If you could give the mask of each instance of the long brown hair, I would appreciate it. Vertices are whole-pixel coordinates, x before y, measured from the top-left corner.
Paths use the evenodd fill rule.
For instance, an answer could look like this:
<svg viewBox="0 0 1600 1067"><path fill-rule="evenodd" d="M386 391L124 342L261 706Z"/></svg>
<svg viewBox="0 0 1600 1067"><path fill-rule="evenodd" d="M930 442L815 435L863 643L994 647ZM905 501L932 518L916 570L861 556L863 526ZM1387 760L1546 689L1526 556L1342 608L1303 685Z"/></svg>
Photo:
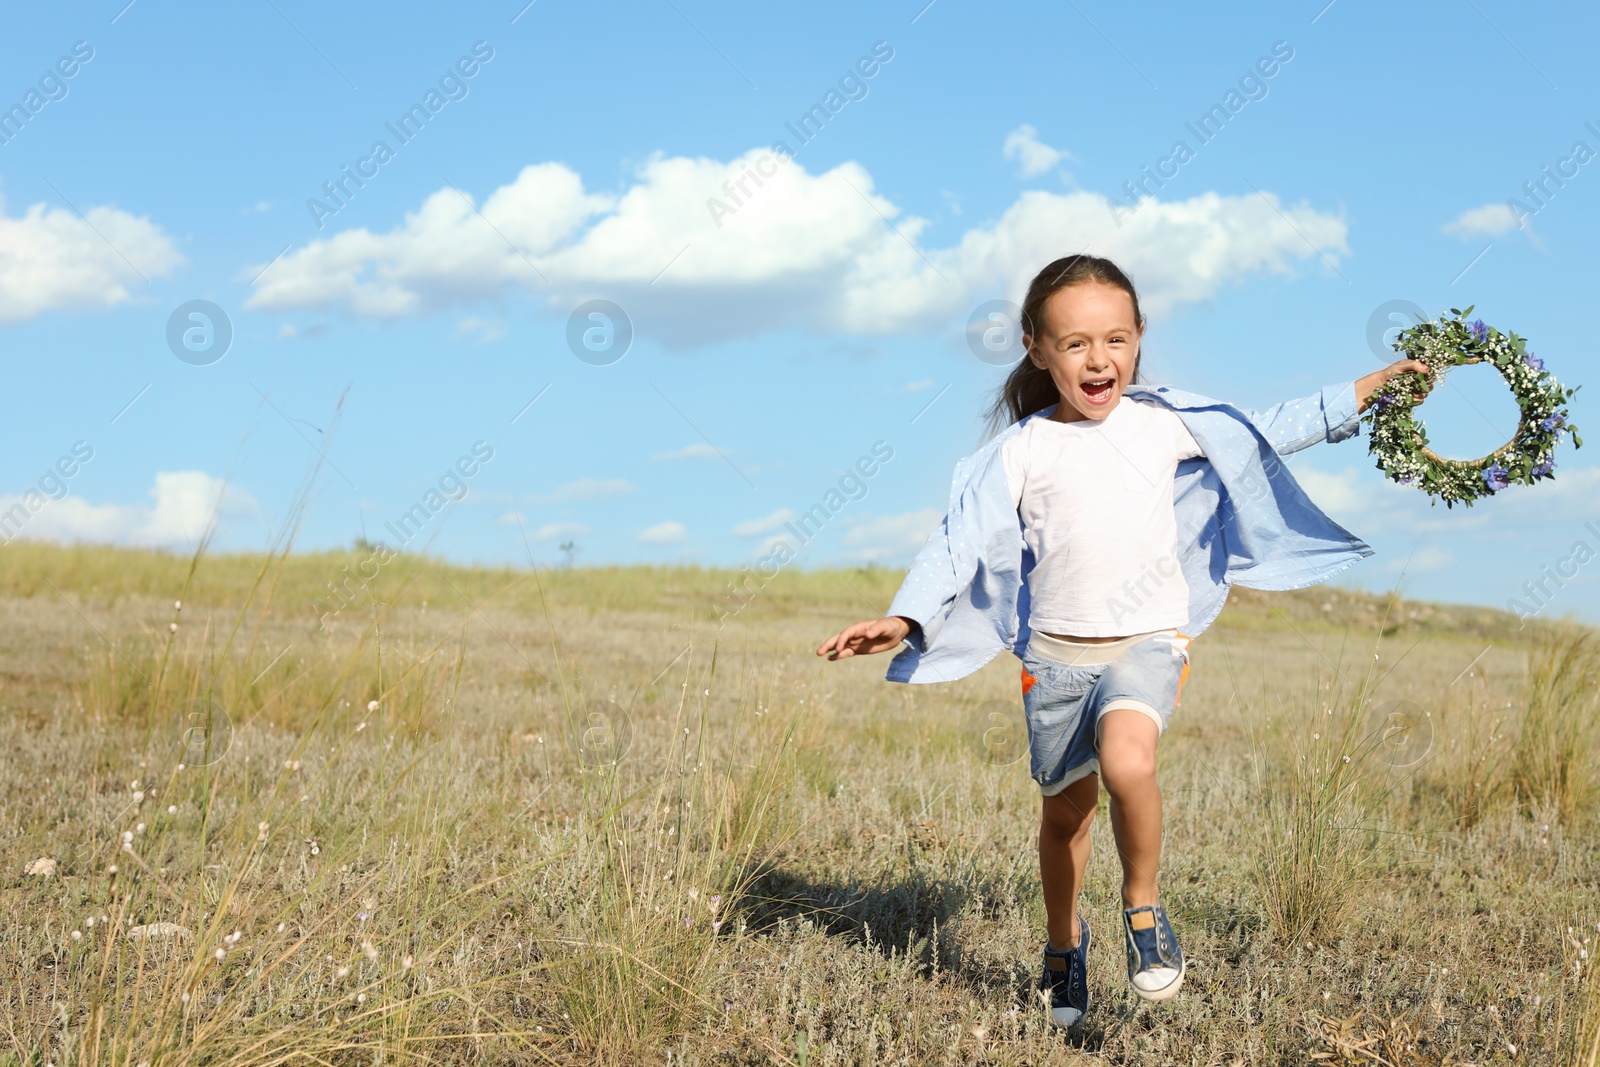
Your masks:
<svg viewBox="0 0 1600 1067"><path fill-rule="evenodd" d="M1109 259L1079 254L1058 259L1041 270L1032 281L1021 309L1020 322L1022 334L1035 338L1042 323L1044 303L1059 290L1075 284L1098 282L1114 286L1126 292L1132 301L1137 326L1145 324L1135 287L1123 271ZM1025 355L1006 378L988 412L987 425L990 436L1007 425L1059 402L1060 393L1048 371L1036 365ZM1134 365L1133 384L1144 384L1138 368L1142 350Z"/></svg>

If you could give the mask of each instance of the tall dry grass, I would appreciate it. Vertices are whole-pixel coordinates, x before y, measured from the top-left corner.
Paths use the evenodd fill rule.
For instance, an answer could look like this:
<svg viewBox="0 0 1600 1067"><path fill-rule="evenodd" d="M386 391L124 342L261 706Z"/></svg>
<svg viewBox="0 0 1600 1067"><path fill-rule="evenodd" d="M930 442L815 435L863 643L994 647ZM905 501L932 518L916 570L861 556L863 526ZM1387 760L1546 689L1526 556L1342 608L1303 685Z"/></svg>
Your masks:
<svg viewBox="0 0 1600 1067"><path fill-rule="evenodd" d="M1402 843L1390 801L1403 784L1409 794L1411 773L1385 761L1389 740L1375 695L1387 672L1380 665L1388 611L1375 629L1372 656L1355 669L1325 659L1313 686L1298 694L1291 693L1254 734L1252 749L1259 820L1251 870L1270 929L1283 945L1290 947L1340 929L1357 905L1362 890L1372 883Z"/></svg>
<svg viewBox="0 0 1600 1067"><path fill-rule="evenodd" d="M1600 793L1600 765L1595 758L1600 739L1600 644L1593 633L1569 628L1540 630L1530 649L1525 704L1521 725L1511 755L1509 776L1519 800L1553 808L1565 823L1589 808Z"/></svg>
<svg viewBox="0 0 1600 1067"><path fill-rule="evenodd" d="M190 561L166 626L104 640L74 692L77 713L103 723L95 765L141 767L99 835L78 858L82 920L44 952L49 982L22 982L5 1006L6 1057L20 1063L252 1065L553 1057L575 1051L617 1061L638 1061L715 1018L741 896L794 821L783 796L793 782L796 703L759 676L734 680L749 707L720 738L705 708L720 678L686 660L662 758L597 763L581 749L581 681L561 654L547 603L555 692L567 729L538 737L544 765L524 769L562 802L565 818L505 857L468 858L458 846L480 822L517 824L515 781L474 781L456 721L468 648L464 623L423 638L392 625L388 602L376 597L340 615L346 639L278 646L267 639L293 541L293 522L242 589L232 615L185 624L184 600L205 559L209 530ZM504 920L521 914L527 928L508 936ZM530 663L528 682L551 681ZM562 734L575 743L552 759ZM45 581L86 620L64 589Z"/></svg>

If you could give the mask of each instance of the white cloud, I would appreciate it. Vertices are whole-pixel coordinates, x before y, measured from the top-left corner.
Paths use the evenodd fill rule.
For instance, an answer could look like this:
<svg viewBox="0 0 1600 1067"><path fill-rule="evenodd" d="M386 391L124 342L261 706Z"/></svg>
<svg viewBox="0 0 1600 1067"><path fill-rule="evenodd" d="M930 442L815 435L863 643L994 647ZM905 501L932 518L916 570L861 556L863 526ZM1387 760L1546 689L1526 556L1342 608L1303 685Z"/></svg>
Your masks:
<svg viewBox="0 0 1600 1067"><path fill-rule="evenodd" d="M1457 218L1443 226L1443 231L1465 239L1480 235L1501 236L1519 227L1517 216L1506 202L1491 202L1464 211Z"/></svg>
<svg viewBox="0 0 1600 1067"><path fill-rule="evenodd" d="M1454 556L1449 550L1430 544L1420 546L1406 558L1390 559L1385 568L1392 572L1404 572L1408 574L1422 573L1450 568L1457 564Z"/></svg>
<svg viewBox="0 0 1600 1067"><path fill-rule="evenodd" d="M655 454L651 458L656 461L689 458L717 458L721 455L716 448L707 442L696 442L675 451Z"/></svg>
<svg viewBox="0 0 1600 1067"><path fill-rule="evenodd" d="M542 525L533 535L534 539L542 541L570 538L587 534L592 529L587 525L580 523L551 523Z"/></svg>
<svg viewBox="0 0 1600 1067"><path fill-rule="evenodd" d="M194 546L205 532L218 505L223 516L253 514L259 509L255 500L241 489L226 486L223 480L200 471L159 472L149 493L152 505L92 504L75 495L47 502L19 525L13 520L6 523L6 529L28 539L101 542L147 546ZM28 509L25 495L9 494L0 497L0 516L21 517L16 508Z"/></svg>
<svg viewBox="0 0 1600 1067"><path fill-rule="evenodd" d="M747 521L737 524L731 531L734 536L743 537L762 537L776 532L786 523L794 520L797 516L791 508L781 508L764 517Z"/></svg>
<svg viewBox="0 0 1600 1067"><path fill-rule="evenodd" d="M622 479L605 479L583 478L559 487L548 493L530 495L530 502L536 505L549 505L602 499L625 495L636 490L630 483Z"/></svg>
<svg viewBox="0 0 1600 1067"><path fill-rule="evenodd" d="M1224 287L1262 273L1288 274L1299 265L1347 254L1345 221L1305 205L1283 206L1273 194L1226 197L1210 192L1182 201L1145 200L1117 226L1109 199L1092 192L1025 191L997 221L969 229L949 248L915 246L927 225L877 192L871 173L852 161L815 176L798 163L782 164L730 214L713 219L706 203L749 170L773 167L764 148L729 162L656 155L621 194L586 193L579 175L558 163L533 164L482 200L483 219L453 188L436 191L388 233L350 229L289 252L261 277L246 305L267 310L338 309L350 317L381 318L426 314L531 292L562 317L580 300L602 295L624 307L637 328L673 348L749 336L780 328L863 334L957 331L976 302L1001 294L1019 298L1040 266L1084 246L1117 260L1133 275L1148 310L1159 314L1178 305L1210 299ZM263 265L253 264L240 277L251 279Z"/></svg>
<svg viewBox="0 0 1600 1067"><path fill-rule="evenodd" d="M640 533L638 539L640 543L651 545L664 545L682 542L686 535L686 529L683 524L673 521L663 521L647 528Z"/></svg>
<svg viewBox="0 0 1600 1067"><path fill-rule="evenodd" d="M452 334L452 339L459 340L475 336L480 344L490 343L503 337L506 332L504 321L493 317L487 319L474 316L469 316L457 322Z"/></svg>
<svg viewBox="0 0 1600 1067"><path fill-rule="evenodd" d="M1008 134L1003 146L1004 159L1018 163L1019 176L1026 178L1036 176L1051 170L1064 158L1070 158L1069 153L1049 146L1038 139L1037 131L1031 124L1023 124Z"/></svg>
<svg viewBox="0 0 1600 1067"><path fill-rule="evenodd" d="M547 541L581 536L590 532L592 527L581 523L558 522L543 524L529 535L530 539L537 541ZM519 511L509 511L495 520L496 525L515 526L522 524L526 517Z"/></svg>
<svg viewBox="0 0 1600 1067"><path fill-rule="evenodd" d="M22 322L52 309L99 310L110 308L129 300L129 286L168 274L185 261L164 231L149 220L109 206L90 207L82 219L74 211L35 203L19 217L6 216L0 195L0 324Z"/></svg>
<svg viewBox="0 0 1600 1067"><path fill-rule="evenodd" d="M1352 511L1361 510L1367 502L1363 486L1363 471L1351 467L1332 474L1309 468L1294 470L1292 475L1319 508L1329 511Z"/></svg>
<svg viewBox="0 0 1600 1067"><path fill-rule="evenodd" d="M851 527L845 534L843 556L848 559L870 562L900 563L908 561L920 549L930 533L943 517L943 513L933 509L925 509L914 512L866 520Z"/></svg>

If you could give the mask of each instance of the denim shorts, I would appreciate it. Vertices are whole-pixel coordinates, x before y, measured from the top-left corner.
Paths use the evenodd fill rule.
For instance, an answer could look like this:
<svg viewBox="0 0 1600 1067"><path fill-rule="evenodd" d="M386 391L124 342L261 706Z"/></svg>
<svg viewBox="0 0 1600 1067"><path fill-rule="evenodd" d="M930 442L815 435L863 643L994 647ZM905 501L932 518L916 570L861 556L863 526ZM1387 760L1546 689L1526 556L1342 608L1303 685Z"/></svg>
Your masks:
<svg viewBox="0 0 1600 1067"><path fill-rule="evenodd" d="M1107 711L1128 707L1149 716L1164 733L1188 672L1190 638L1172 628L1098 644L1064 640L1033 632L1023 654L1022 688L1030 754L1030 772L1044 796L1052 796L1089 774L1098 773L1099 720Z"/></svg>

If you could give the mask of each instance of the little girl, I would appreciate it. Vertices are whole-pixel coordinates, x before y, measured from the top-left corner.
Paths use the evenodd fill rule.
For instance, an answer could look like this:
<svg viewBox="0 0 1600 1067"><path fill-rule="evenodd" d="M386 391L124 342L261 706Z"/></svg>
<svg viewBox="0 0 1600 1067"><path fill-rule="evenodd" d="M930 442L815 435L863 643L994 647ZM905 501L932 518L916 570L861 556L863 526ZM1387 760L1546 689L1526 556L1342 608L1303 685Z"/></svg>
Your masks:
<svg viewBox="0 0 1600 1067"><path fill-rule="evenodd" d="M1047 925L1040 990L1056 1025L1074 1026L1089 1008L1085 962L1092 938L1076 903L1089 857L1089 830L1103 777L1122 868L1122 922L1129 979L1137 996L1153 1002L1172 997L1184 981L1185 960L1157 893L1163 817L1154 756L1188 672L1190 642L1217 618L1232 583L1273 591L1326 581L1373 550L1316 509L1278 457L1316 443L1354 437L1371 393L1399 373L1429 369L1412 359L1258 413L1165 386L1143 386L1138 370L1144 322L1132 281L1109 260L1079 254L1052 262L1031 283L1020 316L1027 357L1010 373L990 412L990 428L1011 424L956 467L947 515L926 541L884 618L855 623L824 642L817 653L836 660L906 646L889 667L890 681L931 682L963 678L1009 647L1020 658L1031 773L1043 796L1038 848Z"/></svg>

